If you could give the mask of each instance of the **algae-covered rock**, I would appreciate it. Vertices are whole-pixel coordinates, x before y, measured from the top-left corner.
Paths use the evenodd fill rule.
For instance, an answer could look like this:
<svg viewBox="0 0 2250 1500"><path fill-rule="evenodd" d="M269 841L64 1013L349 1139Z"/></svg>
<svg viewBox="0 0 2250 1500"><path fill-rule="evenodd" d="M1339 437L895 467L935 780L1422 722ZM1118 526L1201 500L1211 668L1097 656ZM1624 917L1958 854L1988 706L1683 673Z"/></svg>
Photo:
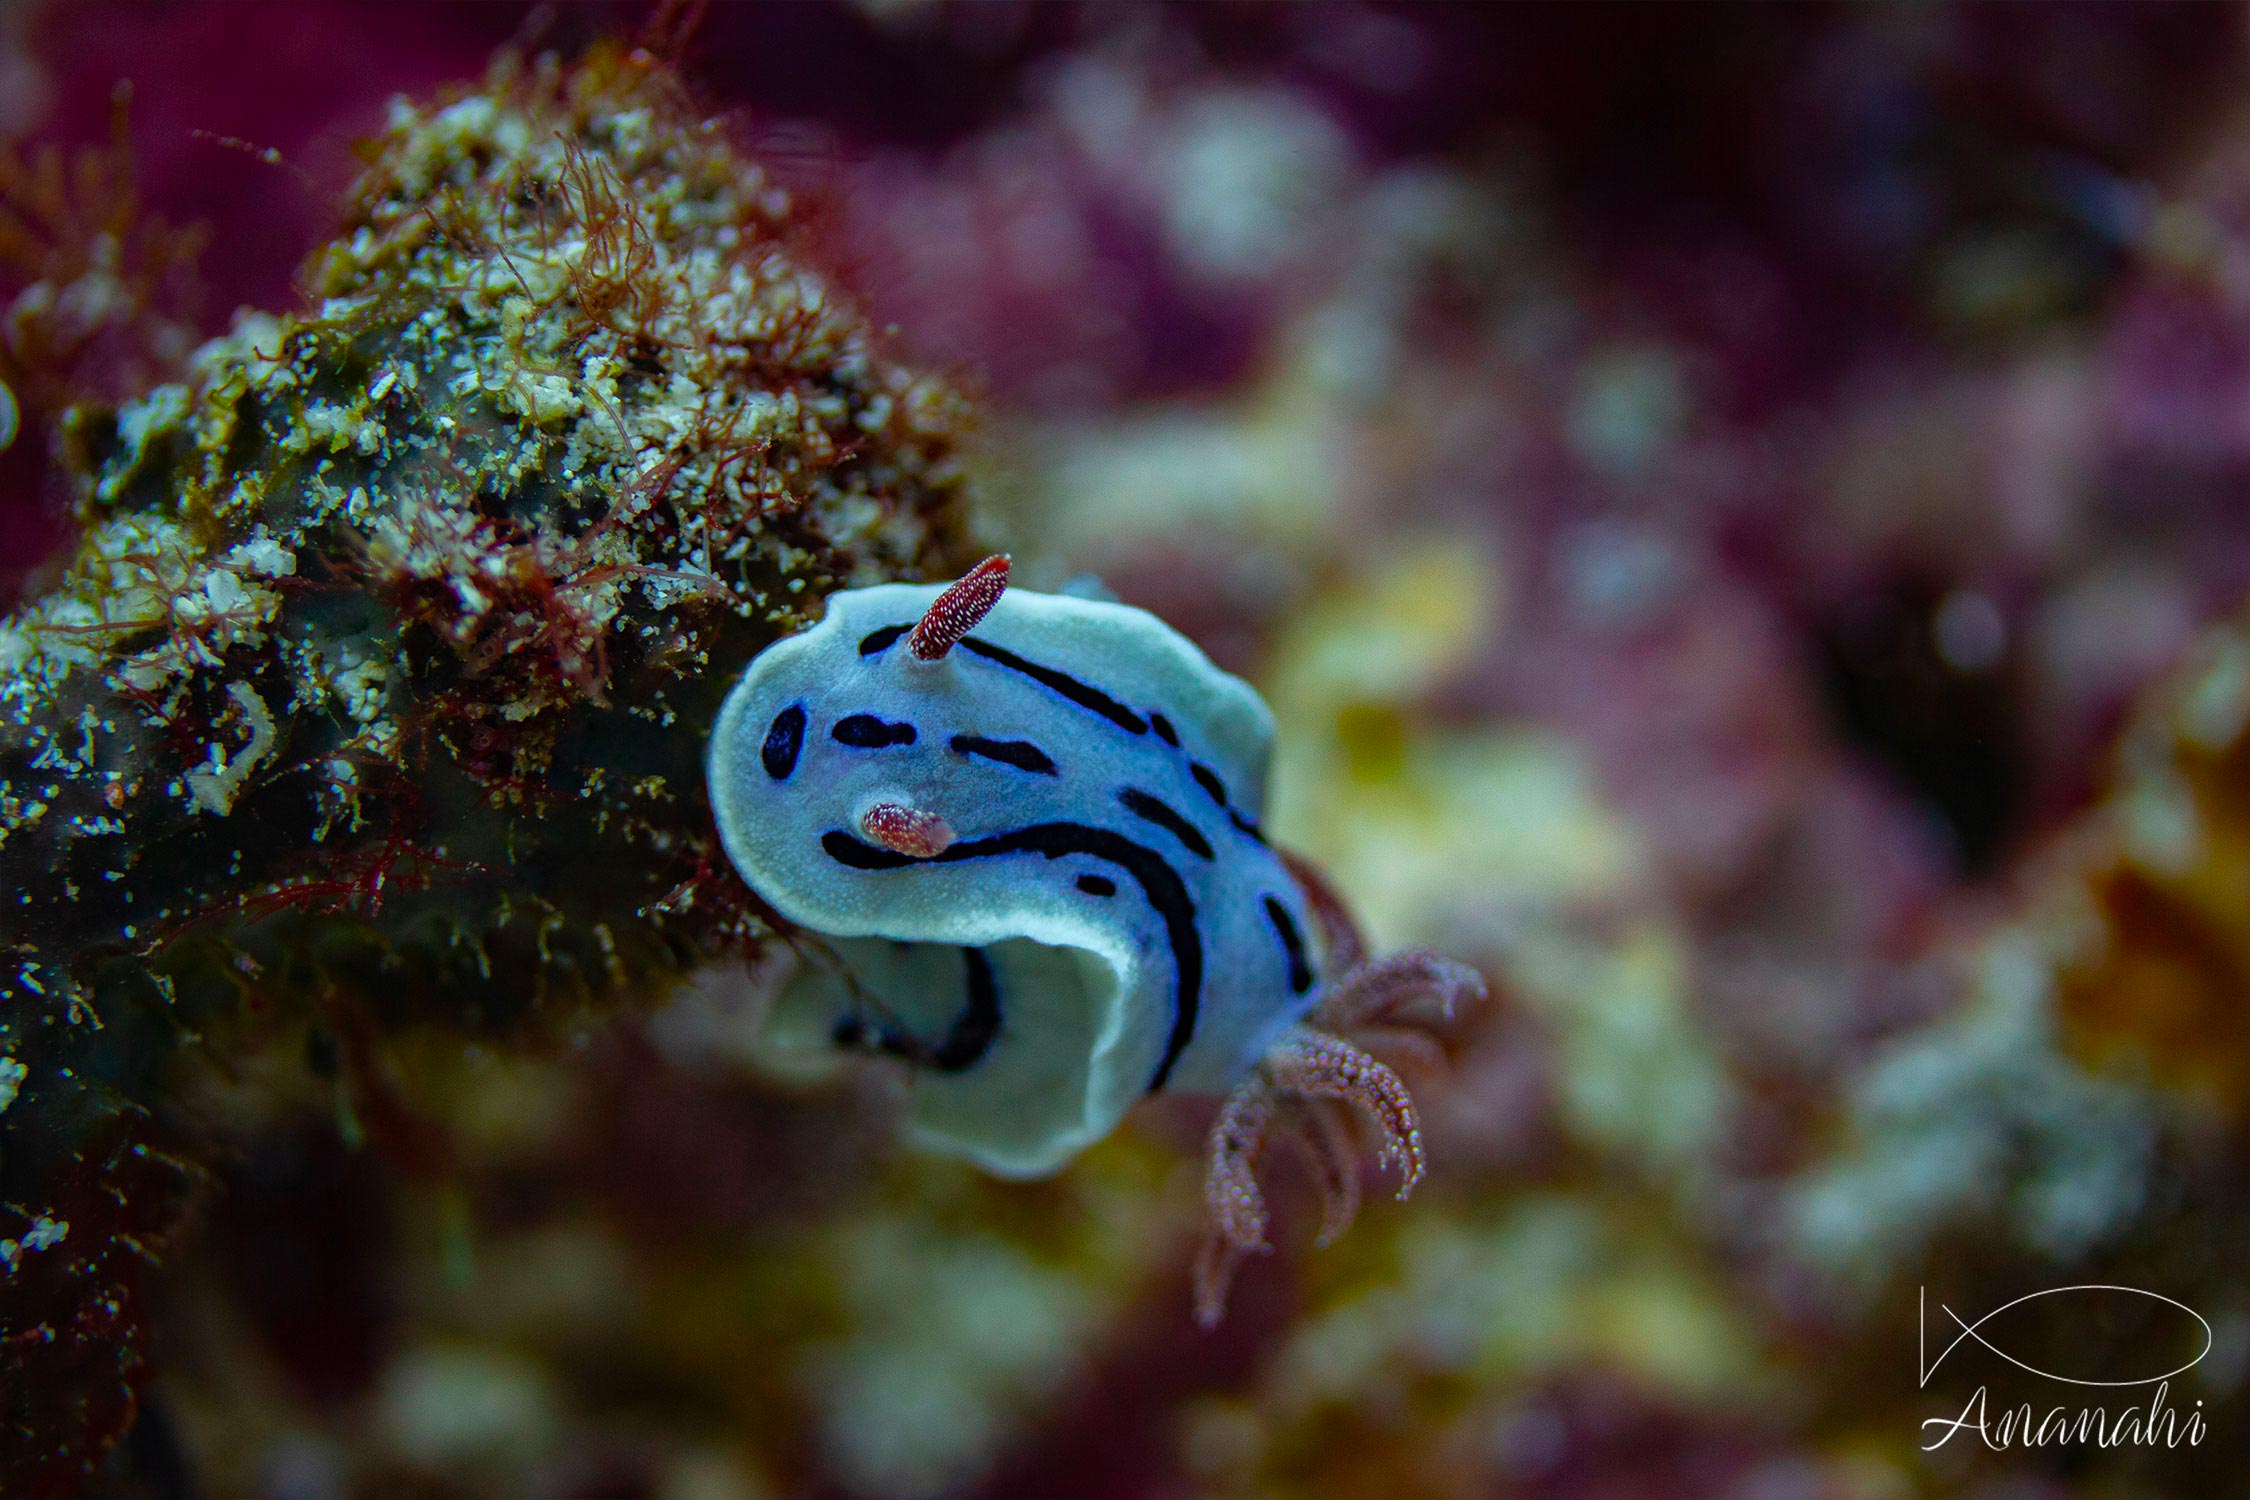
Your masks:
<svg viewBox="0 0 2250 1500"><path fill-rule="evenodd" d="M243 317L137 401L71 412L60 436L81 532L56 586L0 625L0 878L10 894L0 992L0 1468L40 1491L88 1464L130 1422L142 1353L138 1287L199 1179L194 1116L172 1106L183 1070L295 1035L313 1071L335 1071L367 1131L405 1130L386 1106L370 1039L405 1025L520 1037L556 1014L658 994L701 958L750 946L762 929L713 838L699 767L705 727L725 687L757 649L802 624L831 587L942 571L961 556L963 486L952 456L963 413L947 390L885 360L860 316L792 250L789 200L643 55L599 50L581 65L501 63L483 85L426 107L397 103L335 238L306 263L307 309Z"/></svg>

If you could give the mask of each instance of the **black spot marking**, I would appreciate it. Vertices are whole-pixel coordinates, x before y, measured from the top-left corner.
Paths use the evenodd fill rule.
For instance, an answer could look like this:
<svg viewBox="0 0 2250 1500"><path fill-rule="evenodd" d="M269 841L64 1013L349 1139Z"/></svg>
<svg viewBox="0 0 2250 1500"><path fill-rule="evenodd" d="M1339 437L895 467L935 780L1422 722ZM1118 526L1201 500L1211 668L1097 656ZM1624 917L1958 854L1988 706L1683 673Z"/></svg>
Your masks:
<svg viewBox="0 0 2250 1500"><path fill-rule="evenodd" d="M1058 774L1054 762L1033 743L1018 740L1000 741L972 735L955 735L949 743L954 753L966 756L978 756L997 761L1027 772L1049 775Z"/></svg>
<svg viewBox="0 0 2250 1500"><path fill-rule="evenodd" d="M1078 890L1099 897L1113 897L1117 889L1115 883L1106 877L1094 875L1079 876L1075 883Z"/></svg>
<svg viewBox="0 0 2250 1500"><path fill-rule="evenodd" d="M1314 976L1309 964L1301 932L1286 906L1277 898L1270 895L1264 898L1264 908L1275 929L1287 959L1290 985L1295 993L1304 994L1313 986Z"/></svg>
<svg viewBox="0 0 2250 1500"><path fill-rule="evenodd" d="M1127 787L1119 792L1118 799L1123 806L1137 816L1170 832L1189 850L1205 860L1214 859L1214 850L1202 832L1161 799L1139 788Z"/></svg>
<svg viewBox="0 0 2250 1500"><path fill-rule="evenodd" d="M1133 877L1164 927L1172 954L1176 986L1173 1023L1164 1052L1148 1087L1152 1093L1162 1087L1193 1034L1199 1013L1204 957L1192 896L1179 874L1162 855L1113 831L1075 823L1033 824L1010 832L955 844L924 861L863 841L840 829L824 833L820 843L827 856L848 868L872 871L892 870L915 864L941 864L1021 853L1035 853L1052 860L1080 853L1114 865Z"/></svg>
<svg viewBox="0 0 2250 1500"><path fill-rule="evenodd" d="M760 751L761 764L770 778L783 781L790 775L799 759L807 715L802 703L789 706L775 716Z"/></svg>
<svg viewBox="0 0 2250 1500"><path fill-rule="evenodd" d="M890 723L870 714L854 714L839 720L832 728L831 735L837 742L853 748L876 749L913 744L918 736L914 726L907 723Z"/></svg>
<svg viewBox="0 0 2250 1500"><path fill-rule="evenodd" d="M1149 721L1157 736L1167 744L1176 748L1181 744L1177 734L1170 721L1162 713L1150 713Z"/></svg>
<svg viewBox="0 0 2250 1500"><path fill-rule="evenodd" d="M959 644L970 653L1029 677L1082 707L1098 714L1136 735L1146 732L1148 725L1139 715L1097 688L1059 671L1027 660L1003 648L969 637Z"/></svg>
<svg viewBox="0 0 2250 1500"><path fill-rule="evenodd" d="M1265 840L1259 825L1236 810L1228 808L1228 818L1236 829L1258 843L1263 844Z"/></svg>
<svg viewBox="0 0 2250 1500"><path fill-rule="evenodd" d="M857 650L862 657L878 654L912 629L912 623L880 627L862 638Z"/></svg>

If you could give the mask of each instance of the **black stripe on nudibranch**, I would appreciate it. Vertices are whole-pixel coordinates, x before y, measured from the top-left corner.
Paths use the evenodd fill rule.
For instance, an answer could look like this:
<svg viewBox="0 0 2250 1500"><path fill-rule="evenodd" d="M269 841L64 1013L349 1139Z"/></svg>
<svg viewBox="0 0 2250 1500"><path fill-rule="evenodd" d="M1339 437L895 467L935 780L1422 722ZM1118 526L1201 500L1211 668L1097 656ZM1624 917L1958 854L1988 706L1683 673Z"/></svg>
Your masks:
<svg viewBox="0 0 2250 1500"><path fill-rule="evenodd" d="M841 1019L832 1031L832 1040L840 1047L871 1050L899 1057L913 1064L943 1073L962 1073L981 1062L997 1039L1002 1021L999 991L990 961L982 950L964 947L966 1003L947 1030L945 1038L934 1047L912 1034L896 1027L883 1027L870 1038L865 1022L853 1015Z"/></svg>
<svg viewBox="0 0 2250 1500"><path fill-rule="evenodd" d="M913 725L906 723L891 723L869 714L854 714L839 720L832 728L831 735L837 742L853 748L877 749L914 744L918 734Z"/></svg>
<svg viewBox="0 0 2250 1500"><path fill-rule="evenodd" d="M970 637L961 641L962 650L1029 677L1082 707L1098 714L1136 735L1146 732L1149 724L1130 709L1098 688L1060 671L1028 660L1004 648Z"/></svg>
<svg viewBox="0 0 2250 1500"><path fill-rule="evenodd" d="M1175 748L1179 747L1180 741L1174 726L1163 714L1152 712L1149 716L1149 721L1156 735L1167 744Z"/></svg>
<svg viewBox="0 0 2250 1500"><path fill-rule="evenodd" d="M1161 1088L1193 1035L1199 1014L1204 958L1193 899L1184 880L1163 856L1109 829L1067 822L1036 824L984 838L956 843L924 860L865 842L842 829L830 830L821 837L821 848L830 858L848 868L871 871L892 870L915 864L942 864L1021 853L1035 853L1052 860L1080 853L1116 866L1132 876L1164 926L1173 960L1176 988L1173 1022L1163 1054L1148 1087L1151 1092Z"/></svg>
<svg viewBox="0 0 2250 1500"><path fill-rule="evenodd" d="M1082 892L1099 897L1110 897L1116 894L1116 884L1106 877L1095 875L1084 875L1077 878L1075 885Z"/></svg>
<svg viewBox="0 0 2250 1500"><path fill-rule="evenodd" d="M1294 993L1304 994L1312 987L1314 980L1300 929L1286 906L1277 898L1270 895L1264 898L1264 908L1277 934L1287 959L1290 985Z"/></svg>
<svg viewBox="0 0 2250 1500"><path fill-rule="evenodd" d="M859 643L858 652L862 657L878 654L894 643L912 629L912 622L881 627L864 636Z"/></svg>
<svg viewBox="0 0 2250 1500"><path fill-rule="evenodd" d="M1049 775L1057 774L1055 763L1037 746L1027 741L1013 740L1002 741L971 735L954 735L949 743L952 752L965 756L975 756L997 761L1027 772Z"/></svg>
<svg viewBox="0 0 2250 1500"><path fill-rule="evenodd" d="M963 1072L981 1061L997 1038L1002 1020L999 991L989 958L981 949L963 948L966 971L966 1003L936 1050L930 1055L927 1065L939 1072Z"/></svg>
<svg viewBox="0 0 2250 1500"><path fill-rule="evenodd" d="M761 764L769 778L783 781L791 774L800 756L807 715L804 705L800 703L784 708L772 721L760 751Z"/></svg>
<svg viewBox="0 0 2250 1500"><path fill-rule="evenodd" d="M1225 810L1232 825L1240 832L1254 840L1263 843L1263 834L1257 823L1232 806L1228 790L1224 782L1214 770L1199 762L1190 762L1190 774L1198 785L1219 807Z"/></svg>
<svg viewBox="0 0 2250 1500"><path fill-rule="evenodd" d="M1174 835L1188 850L1206 860L1214 859L1214 850L1201 831L1163 800L1139 788L1127 787L1118 792L1118 800L1128 811Z"/></svg>

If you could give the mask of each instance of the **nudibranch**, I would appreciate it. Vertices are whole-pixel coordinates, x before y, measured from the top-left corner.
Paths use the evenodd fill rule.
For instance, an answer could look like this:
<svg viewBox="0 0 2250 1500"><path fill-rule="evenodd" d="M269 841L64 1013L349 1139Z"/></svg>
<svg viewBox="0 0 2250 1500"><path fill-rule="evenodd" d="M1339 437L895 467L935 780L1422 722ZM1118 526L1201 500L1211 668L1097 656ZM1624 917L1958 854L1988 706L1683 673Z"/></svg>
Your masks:
<svg viewBox="0 0 2250 1500"><path fill-rule="evenodd" d="M1239 1257L1265 1248L1266 1209L1254 1173L1274 1137L1304 1148L1325 1193L1323 1240L1340 1231L1356 1207L1361 1157L1350 1109L1364 1109L1407 1195L1425 1164L1414 1103L1399 1075L1356 1041L1412 1062L1443 1058L1417 1005L1443 1013L1483 989L1473 972L1417 950L1365 961L1341 905L1310 870L1271 845L1260 826L1274 724L1260 696L1153 614L1114 602L1009 589L1007 558L992 557L950 586L886 584L832 594L818 624L761 652L723 703L707 752L711 802L725 850L749 886L820 949L778 995L767 1028L777 1044L891 1055L913 1069L909 1126L921 1141L1012 1177L1047 1174L1109 1131L1139 1098L1163 1090L1226 1095L1207 1149L1213 1230L1198 1266L1198 1316L1215 1322Z"/></svg>

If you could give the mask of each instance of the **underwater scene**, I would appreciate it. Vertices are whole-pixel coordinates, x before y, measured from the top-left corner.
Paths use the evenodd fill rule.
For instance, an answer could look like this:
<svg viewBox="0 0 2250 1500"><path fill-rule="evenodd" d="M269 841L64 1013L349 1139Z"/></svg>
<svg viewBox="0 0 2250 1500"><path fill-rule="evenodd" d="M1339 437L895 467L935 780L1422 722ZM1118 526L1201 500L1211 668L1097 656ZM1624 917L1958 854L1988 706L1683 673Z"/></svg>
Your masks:
<svg viewBox="0 0 2250 1500"><path fill-rule="evenodd" d="M2250 1495L2250 11L2229 3L1553 4L1068 0L0 1L0 1497L201 1500L2209 1500Z"/></svg>

